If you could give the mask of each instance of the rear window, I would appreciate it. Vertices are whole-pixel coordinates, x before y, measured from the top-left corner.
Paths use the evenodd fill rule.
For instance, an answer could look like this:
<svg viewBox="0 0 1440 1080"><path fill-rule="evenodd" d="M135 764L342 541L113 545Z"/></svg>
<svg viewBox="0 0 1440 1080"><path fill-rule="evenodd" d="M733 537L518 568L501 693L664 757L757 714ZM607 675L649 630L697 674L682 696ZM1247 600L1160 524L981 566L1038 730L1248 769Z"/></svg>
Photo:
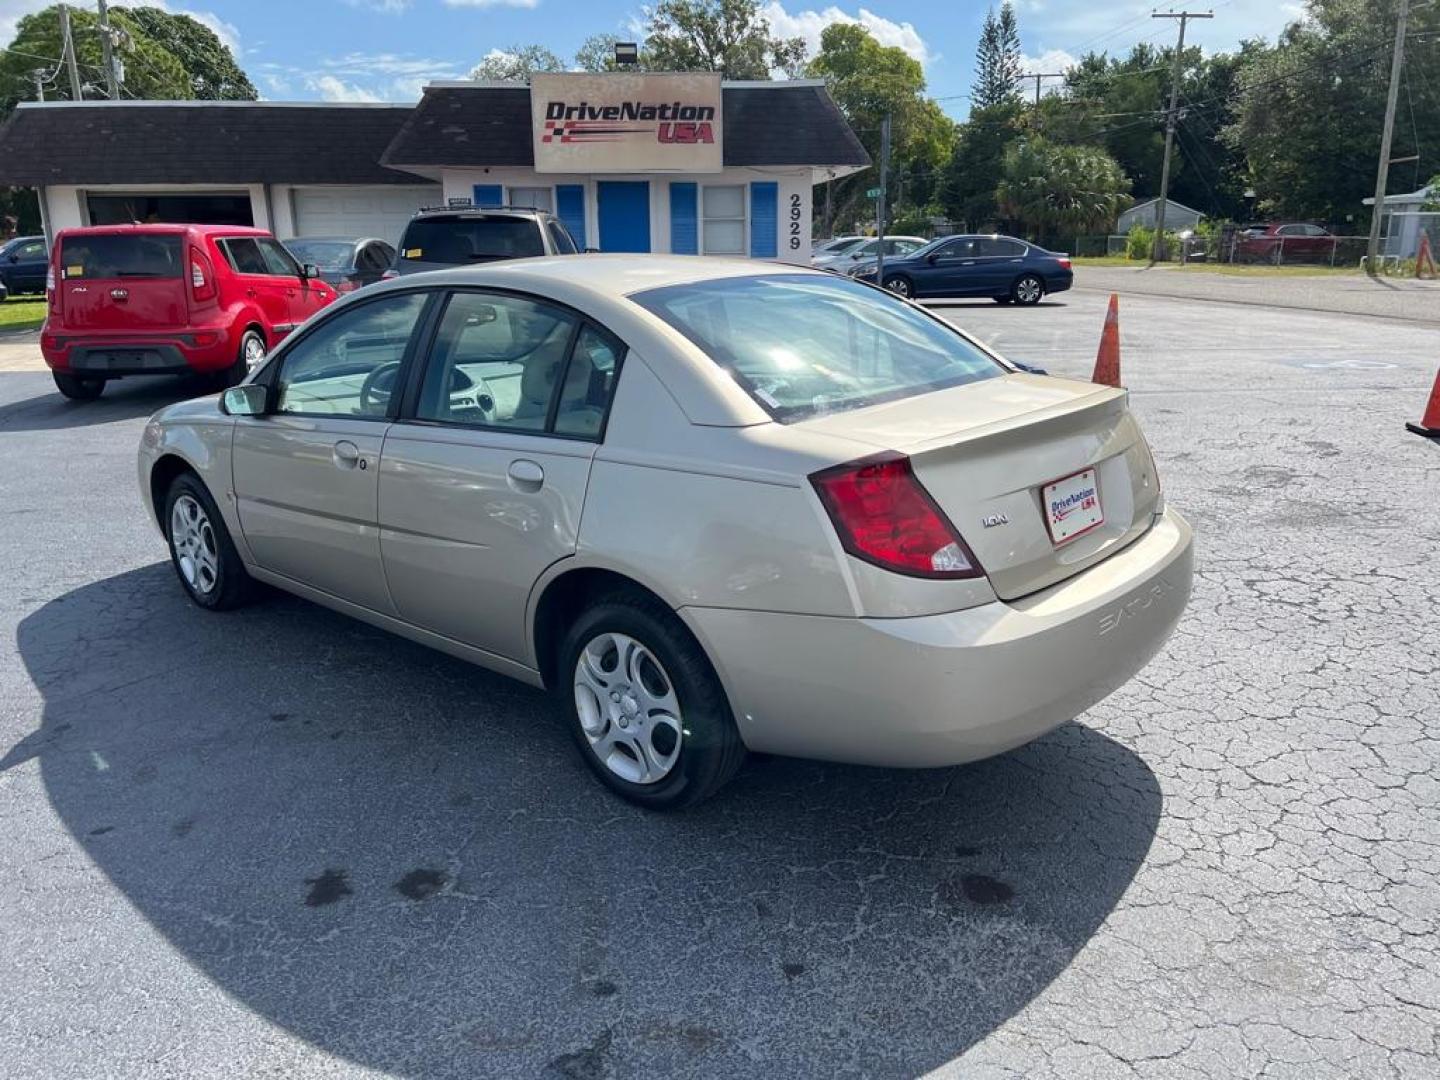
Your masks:
<svg viewBox="0 0 1440 1080"><path fill-rule="evenodd" d="M182 276L182 237L178 235L95 234L64 237L59 262L64 279L159 278L177 278Z"/></svg>
<svg viewBox="0 0 1440 1080"><path fill-rule="evenodd" d="M1004 368L945 323L877 289L831 275L770 275L706 281L637 293L630 298L681 332L731 375L772 418L784 422L914 396L1003 374Z"/></svg>
<svg viewBox="0 0 1440 1080"><path fill-rule="evenodd" d="M407 226L400 246L399 257L406 261L430 263L459 264L545 255L544 245L538 221L508 217L452 217L441 216L414 220Z"/></svg>

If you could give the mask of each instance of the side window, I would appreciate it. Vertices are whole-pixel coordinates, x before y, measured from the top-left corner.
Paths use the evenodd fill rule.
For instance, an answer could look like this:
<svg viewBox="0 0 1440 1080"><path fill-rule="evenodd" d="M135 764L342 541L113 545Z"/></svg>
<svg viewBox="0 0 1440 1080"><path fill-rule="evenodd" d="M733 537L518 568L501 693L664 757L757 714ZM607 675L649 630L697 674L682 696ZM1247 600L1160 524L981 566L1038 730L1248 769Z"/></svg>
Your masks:
<svg viewBox="0 0 1440 1080"><path fill-rule="evenodd" d="M547 223L553 246L558 254L577 254L577 248L567 229L556 221L551 221Z"/></svg>
<svg viewBox="0 0 1440 1080"><path fill-rule="evenodd" d="M39 259L44 258L46 253L45 244L42 242L31 242L20 247L17 253L20 259Z"/></svg>
<svg viewBox="0 0 1440 1080"><path fill-rule="evenodd" d="M1024 254L1024 246L1016 241L1000 238L982 238L979 242L979 254L983 256L1015 258Z"/></svg>
<svg viewBox="0 0 1440 1080"><path fill-rule="evenodd" d="M969 258L973 257L975 253L974 247L975 241L968 239L962 239L948 243L936 253L938 258L949 260Z"/></svg>
<svg viewBox="0 0 1440 1080"><path fill-rule="evenodd" d="M554 431L558 434L598 438L615 385L623 352L619 346L588 325L580 331L567 371L557 410Z"/></svg>
<svg viewBox="0 0 1440 1080"><path fill-rule="evenodd" d="M238 273L245 274L268 274L269 270L254 239L235 238L217 241L230 266Z"/></svg>
<svg viewBox="0 0 1440 1080"><path fill-rule="evenodd" d="M343 311L322 323L291 347L282 358L278 379L278 412L328 416L384 418L405 352L421 314L428 293L393 294Z"/></svg>
<svg viewBox="0 0 1440 1080"><path fill-rule="evenodd" d="M520 297L462 292L451 295L428 361L416 413L417 419L535 432L544 431L550 407L577 321L566 311Z"/></svg>
<svg viewBox="0 0 1440 1080"><path fill-rule="evenodd" d="M255 241L261 252L267 268L264 272L279 276L299 277L301 272L299 265L286 249L277 241L269 238L262 238Z"/></svg>
<svg viewBox="0 0 1440 1080"><path fill-rule="evenodd" d="M388 261L384 257L384 253L378 244L367 244L362 248L357 261L357 269L368 271L382 270L388 265Z"/></svg>

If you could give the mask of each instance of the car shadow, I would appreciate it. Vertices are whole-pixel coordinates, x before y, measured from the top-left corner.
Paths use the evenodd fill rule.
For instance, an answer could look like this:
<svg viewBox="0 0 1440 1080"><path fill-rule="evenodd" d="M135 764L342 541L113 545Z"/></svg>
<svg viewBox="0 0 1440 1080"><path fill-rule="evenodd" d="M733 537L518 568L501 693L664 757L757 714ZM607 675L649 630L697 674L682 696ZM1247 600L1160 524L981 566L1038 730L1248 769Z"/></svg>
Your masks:
<svg viewBox="0 0 1440 1080"><path fill-rule="evenodd" d="M28 387L40 388L40 392L22 400L13 400L0 404L0 431L34 431L64 429L98 425L146 416L171 403L215 393L213 385L199 377L162 376L127 378L110 382L101 397L92 401L74 401L64 398L55 387L48 373L6 373L0 377L0 389L6 385L5 380L25 380Z"/></svg>
<svg viewBox="0 0 1440 1080"><path fill-rule="evenodd" d="M89 583L42 606L18 626L18 651L45 703L41 727L0 758L0 772L37 757L49 800L79 846L180 954L235 1000L326 1052L400 1075L915 1075L952 1060L1023 1008L1069 965L1124 894L1152 842L1162 802L1155 776L1130 748L1077 723L1015 753L966 767L925 772L873 770L773 758L753 760L727 790L691 812L657 816L628 807L593 782L543 694L285 595L219 617L189 605L165 563Z"/></svg>
<svg viewBox="0 0 1440 1080"><path fill-rule="evenodd" d="M927 298L919 301L922 306L944 308L961 308L982 306L990 309L1016 311L1031 310L1035 308L1060 307L1068 306L1064 301L1043 299L1032 305L1008 304L999 304L987 297L974 298L934 299Z"/></svg>

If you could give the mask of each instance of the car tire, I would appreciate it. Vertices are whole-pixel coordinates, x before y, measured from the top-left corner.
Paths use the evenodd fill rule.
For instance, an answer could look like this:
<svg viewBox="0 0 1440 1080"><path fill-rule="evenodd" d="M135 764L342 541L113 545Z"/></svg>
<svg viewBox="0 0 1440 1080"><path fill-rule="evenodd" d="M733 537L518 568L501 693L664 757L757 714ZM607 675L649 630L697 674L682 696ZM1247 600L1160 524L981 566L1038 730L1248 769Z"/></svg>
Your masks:
<svg viewBox="0 0 1440 1080"><path fill-rule="evenodd" d="M70 400L93 400L101 396L105 387L105 380L101 378L84 378L60 372L52 372L54 383L61 394Z"/></svg>
<svg viewBox="0 0 1440 1080"><path fill-rule="evenodd" d="M200 607L214 611L228 610L242 605L253 596L254 582L244 567L217 506L203 483L193 473L183 472L171 483L164 501L163 527L176 573L190 598Z"/></svg>
<svg viewBox="0 0 1440 1080"><path fill-rule="evenodd" d="M1015 303L1025 306L1032 306L1039 303L1045 294L1044 282L1035 274L1025 274L1016 280L1011 289L1011 298Z"/></svg>
<svg viewBox="0 0 1440 1080"><path fill-rule="evenodd" d="M884 288L898 296L907 299L913 299L913 284L909 278L903 275L896 275L885 278Z"/></svg>
<svg viewBox="0 0 1440 1080"><path fill-rule="evenodd" d="M711 796L735 775L746 754L720 681L698 643L678 617L656 599L634 592L609 593L587 607L572 624L561 646L554 691L582 757L603 784L626 800L650 810L672 810L694 805Z"/></svg>

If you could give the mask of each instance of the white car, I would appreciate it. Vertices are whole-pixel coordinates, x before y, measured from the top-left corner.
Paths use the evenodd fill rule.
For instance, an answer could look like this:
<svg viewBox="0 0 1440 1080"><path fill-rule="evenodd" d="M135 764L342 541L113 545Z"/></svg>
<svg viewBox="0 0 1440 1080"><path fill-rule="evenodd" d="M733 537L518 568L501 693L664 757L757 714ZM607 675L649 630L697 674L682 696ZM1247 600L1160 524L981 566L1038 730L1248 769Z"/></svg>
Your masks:
<svg viewBox="0 0 1440 1080"><path fill-rule="evenodd" d="M874 259L880 251L882 241L872 237L861 243L849 246L838 252L812 254L811 265L816 268L836 270L843 273L850 265ZM928 243L925 238L912 236L886 236L883 241L885 258L907 255Z"/></svg>

